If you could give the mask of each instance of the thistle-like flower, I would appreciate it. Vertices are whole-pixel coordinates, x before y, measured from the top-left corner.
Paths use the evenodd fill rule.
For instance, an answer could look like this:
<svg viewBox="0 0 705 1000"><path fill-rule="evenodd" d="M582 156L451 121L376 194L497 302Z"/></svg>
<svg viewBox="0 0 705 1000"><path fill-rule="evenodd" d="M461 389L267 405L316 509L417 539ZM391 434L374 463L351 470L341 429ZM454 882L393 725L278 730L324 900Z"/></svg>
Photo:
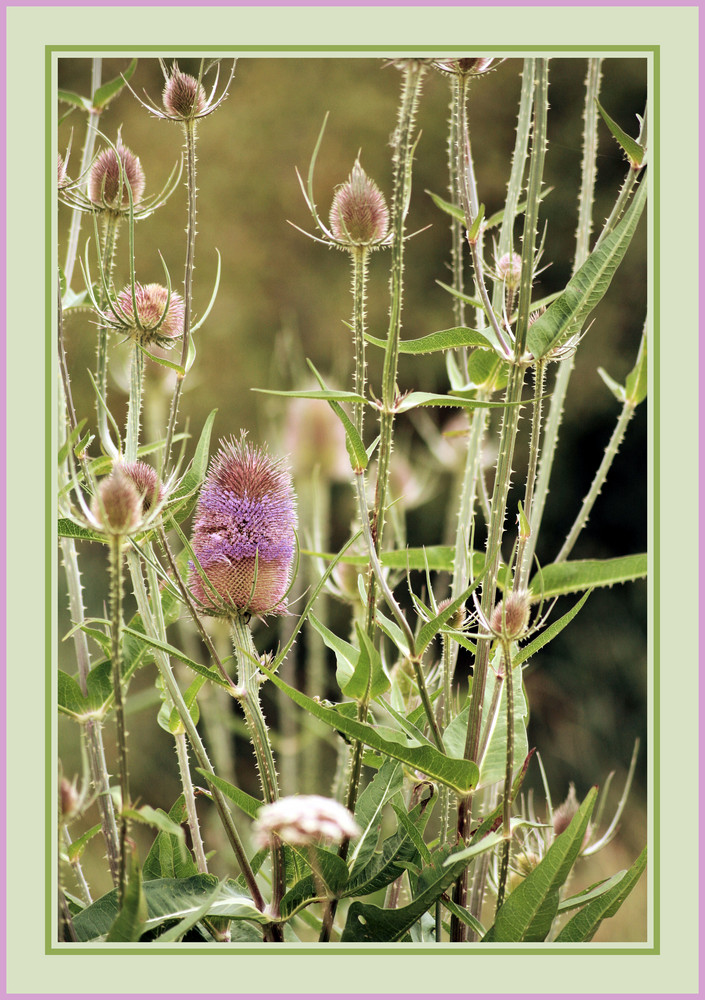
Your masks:
<svg viewBox="0 0 705 1000"><path fill-rule="evenodd" d="M367 176L358 158L355 163L348 180L336 188L330 213L330 229L338 244L346 246L371 247L383 244L389 231L389 214L385 199L376 183Z"/></svg>
<svg viewBox="0 0 705 1000"><path fill-rule="evenodd" d="M101 480L91 507L91 512L96 527L107 534L124 536L134 534L140 526L142 516L142 499L132 479L126 475L122 467L117 466L110 475Z"/></svg>
<svg viewBox="0 0 705 1000"><path fill-rule="evenodd" d="M316 795L293 795L280 799L261 808L253 828L253 839L258 848L270 847L275 839L291 845L308 845L322 842L338 844L361 835L361 830L349 810L335 800Z"/></svg>
<svg viewBox="0 0 705 1000"><path fill-rule="evenodd" d="M101 318L116 332L124 333L144 346L155 344L163 348L170 349L183 332L184 320L184 303L181 296L161 285L153 283L145 285L135 283L134 294L131 286L125 287L109 305L108 310L101 312Z"/></svg>
<svg viewBox="0 0 705 1000"><path fill-rule="evenodd" d="M286 614L286 600L295 548L295 498L290 474L281 462L274 459L265 451L249 445L243 434L239 441L224 441L212 462L198 501L191 545L200 566L191 566L189 582L193 593L208 614L228 617L250 614Z"/></svg>
<svg viewBox="0 0 705 1000"><path fill-rule="evenodd" d="M431 60L431 65L440 72L446 75L465 77L474 77L483 75L496 68L505 59L490 57L490 58L478 57L474 58L454 58Z"/></svg>
<svg viewBox="0 0 705 1000"><path fill-rule="evenodd" d="M133 206L138 206L144 193L145 185L145 176L139 158L118 138L117 145L101 151L93 162L88 175L87 188L88 197L93 205L101 211L108 211L115 214L122 214L129 210L131 192Z"/></svg>
<svg viewBox="0 0 705 1000"><path fill-rule="evenodd" d="M182 72L175 61L169 69L164 61L159 60L165 81L162 96L163 107L159 107L147 94L146 101L141 99L127 83L133 95L145 109L158 118L184 123L192 123L213 113L220 106L227 96L229 87L235 72L236 60L233 61L229 77L220 96L216 96L219 82L220 64L216 61L207 67L204 73L202 62L198 78ZM201 82L214 65L215 77L211 92L207 95Z"/></svg>
<svg viewBox="0 0 705 1000"><path fill-rule="evenodd" d="M138 460L137 461L123 464L120 469L132 482L140 495L143 515L147 515L155 505L162 504L166 496L166 489L154 468L144 461Z"/></svg>

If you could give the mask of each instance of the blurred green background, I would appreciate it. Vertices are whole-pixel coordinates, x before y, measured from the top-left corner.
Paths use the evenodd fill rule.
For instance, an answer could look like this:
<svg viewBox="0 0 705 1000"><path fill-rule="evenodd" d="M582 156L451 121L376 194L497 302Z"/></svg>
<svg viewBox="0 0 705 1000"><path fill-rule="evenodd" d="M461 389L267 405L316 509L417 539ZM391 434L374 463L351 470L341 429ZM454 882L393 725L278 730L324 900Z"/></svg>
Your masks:
<svg viewBox="0 0 705 1000"><path fill-rule="evenodd" d="M391 194L390 136L395 124L401 73L392 65L368 58L240 59L226 103L199 126L195 315L203 314L211 295L219 250L223 270L217 303L197 337L198 359L184 386L180 415L196 438L211 408L218 407L213 440L247 429L252 439L292 455L300 497L311 495L310 468L292 411L275 398L251 392L252 387L285 388L309 384L304 359L310 357L331 384L349 387L351 363L349 268L346 256L313 242L287 223L313 230L294 170L305 174L326 111L330 115L317 165L314 196L326 221L334 187L346 179L357 156L388 198ZM594 593L574 623L525 672L531 709L530 743L541 751L555 801L561 801L573 780L580 796L615 770L613 805L623 784L635 738L642 739L636 782L617 842L593 861L585 883L632 863L646 839L646 586L644 582ZM596 372L600 365L621 382L634 363L646 311L646 229L644 221L577 354L556 466L537 555L544 564L553 559L580 506L616 421L619 406ZM454 325L450 298L436 283L449 280L449 226L426 192L447 196L448 79L429 70L418 111L419 132L408 232L421 231L408 244L402 333L406 340ZM541 208L548 235L536 297L561 289L571 275L580 174L585 59L557 57L550 62L549 141L545 180L554 189ZM647 542L647 420L641 405L573 558L602 558L645 551ZM510 59L470 86L469 119L479 193L489 215L501 208L507 184L520 86L520 60ZM406 516L409 545L444 543L453 478L450 439L435 439L454 411L425 411L421 421L403 416L398 425L397 453L410 457L420 494ZM131 687L131 770L135 792L150 804L168 809L180 792L171 738L156 727L152 668L147 668ZM148 195L159 191L181 153L182 137L178 126L154 118L126 91L101 115L100 129L114 142L118 129L145 169ZM136 226L137 280L163 282L160 251L178 291L183 281L185 192L182 184L164 208ZM604 61L601 101L612 117L633 136L646 99L646 62L622 57ZM77 411L92 417L94 410L87 370L95 363L95 325L87 313L66 316L65 335ZM627 166L605 126L601 124L594 225L607 218ZM222 742L223 759L235 749L245 788L257 791L246 744L229 714L207 691L213 724L205 739ZM447 391L445 364L439 355L401 360L399 383L402 389ZM602 927L598 940L644 940L646 887L644 879L620 915ZM386 336L388 257L381 251L370 260L369 331L378 338ZM149 363L145 425L154 437L162 435L171 386L165 370ZM102 615L106 598L104 553L95 545L81 551L88 615ZM346 540L353 506L348 485L333 482L327 496L326 533L333 547ZM127 347L113 343L111 401L118 422L124 421ZM59 89L89 94L90 60L59 60ZM59 126L59 152L73 142L68 174L75 177L85 124L76 110ZM163 79L157 60L141 60L130 85L159 103ZM61 722L60 754L69 775L80 769L75 728ZM329 602L330 626L345 635L347 612L341 604ZM118 288L128 281L126 240L122 238L115 279ZM378 392L381 355L370 348L370 387ZM277 644L278 622L255 635L262 649ZM59 262L64 260L68 209L59 210ZM313 540L310 507L301 504L303 544ZM103 81L125 70L128 60L103 61ZM61 668L73 673L71 643L63 642L60 655ZM297 643L295 669L301 674L307 641ZM70 627L64 598L60 602L60 636ZM198 61L179 58L181 69L198 74ZM98 858L92 875L98 889L102 877ZM276 719L280 708L267 702L267 717ZM143 857L150 839L137 832ZM331 664L331 685L322 695L336 696ZM522 444L515 468L522 470ZM81 248L90 229L84 222Z"/></svg>

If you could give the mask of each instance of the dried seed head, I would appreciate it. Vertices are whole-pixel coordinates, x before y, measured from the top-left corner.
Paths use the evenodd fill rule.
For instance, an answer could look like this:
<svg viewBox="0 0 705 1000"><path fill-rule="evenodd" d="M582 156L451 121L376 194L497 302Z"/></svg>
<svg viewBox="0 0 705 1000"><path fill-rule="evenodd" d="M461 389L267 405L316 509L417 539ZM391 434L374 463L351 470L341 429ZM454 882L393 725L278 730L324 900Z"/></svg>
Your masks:
<svg viewBox="0 0 705 1000"><path fill-rule="evenodd" d="M249 445L243 436L239 441L226 441L212 462L198 501L192 541L193 550L210 584L206 587L195 565L190 571L190 584L194 594L213 614L229 616L242 613L270 614L286 614L285 594L288 589L295 544L295 499L290 475L287 469L265 451Z"/></svg>
<svg viewBox="0 0 705 1000"><path fill-rule="evenodd" d="M292 845L307 845L322 842L338 844L358 836L361 831L352 814L341 804L335 800L316 795L292 795L262 807L253 826L253 839L258 848L268 847L274 838Z"/></svg>
<svg viewBox="0 0 705 1000"><path fill-rule="evenodd" d="M495 606L490 619L491 631L498 635L504 635L511 640L520 638L525 632L528 626L530 611L530 603L528 591L513 591L505 601L501 601Z"/></svg>
<svg viewBox="0 0 705 1000"><path fill-rule="evenodd" d="M203 86L199 84L197 79L174 68L165 85L162 97L164 108L171 116L185 120L192 119L203 113L206 107L207 101Z"/></svg>
<svg viewBox="0 0 705 1000"><path fill-rule="evenodd" d="M521 256L516 253L506 253L500 257L496 264L497 273L502 280L504 280L506 287L510 292L515 291L519 286L521 278Z"/></svg>
<svg viewBox="0 0 705 1000"><path fill-rule="evenodd" d="M134 484L142 500L142 514L146 515L155 504L161 503L165 495L165 489L153 467L140 460L130 463L125 463L122 467L122 471Z"/></svg>
<svg viewBox="0 0 705 1000"><path fill-rule="evenodd" d="M121 466L116 466L111 474L100 482L97 494L94 498L91 511L101 530L114 535L128 535L136 531L141 522L142 508L142 499L132 479L127 476Z"/></svg>
<svg viewBox="0 0 705 1000"><path fill-rule="evenodd" d="M185 310L184 301L178 293L168 291L165 287L155 283L143 285L135 283L136 314L133 304L132 290L129 285L118 294L117 303L127 320L126 326L135 338L145 345L155 343L162 347L172 348L176 339L183 333ZM123 316L118 313L119 323L124 324Z"/></svg>
<svg viewBox="0 0 705 1000"><path fill-rule="evenodd" d="M139 160L119 139L115 150L111 148L102 150L91 167L88 178L87 191L90 201L96 206L118 212L128 209L129 205L128 184L132 194L132 202L135 207L140 201L145 189L145 176Z"/></svg>
<svg viewBox="0 0 705 1000"><path fill-rule="evenodd" d="M348 180L336 189L330 213L330 227L335 238L341 242L353 246L365 246L383 241L389 230L389 215L385 199L375 182L369 178L357 160Z"/></svg>

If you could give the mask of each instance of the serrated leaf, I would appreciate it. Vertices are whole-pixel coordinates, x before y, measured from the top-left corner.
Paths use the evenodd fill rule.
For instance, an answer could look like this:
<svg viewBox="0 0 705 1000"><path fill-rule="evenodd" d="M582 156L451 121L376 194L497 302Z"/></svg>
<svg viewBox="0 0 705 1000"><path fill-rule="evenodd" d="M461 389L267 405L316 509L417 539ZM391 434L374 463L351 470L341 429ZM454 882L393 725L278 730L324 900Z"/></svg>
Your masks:
<svg viewBox="0 0 705 1000"><path fill-rule="evenodd" d="M399 342L399 354L420 355L462 347L493 347L489 332L479 331L465 327L456 327L450 329L438 331L419 338ZM365 339L371 343L382 348L386 347L386 342L373 337L368 334Z"/></svg>
<svg viewBox="0 0 705 1000"><path fill-rule="evenodd" d="M143 882L161 878L186 878L198 874L196 863L188 850L184 850L184 841L183 832L179 835L164 831L158 833L143 864L142 872ZM183 793L173 805L168 814L168 820L180 829L180 825L187 820Z"/></svg>
<svg viewBox="0 0 705 1000"><path fill-rule="evenodd" d="M382 821L382 811L387 802L401 791L403 783L402 767L399 761L386 759L373 779L364 789L360 795L355 809L355 818L362 831L349 858L351 878L356 877L365 867L375 851Z"/></svg>
<svg viewBox="0 0 705 1000"><path fill-rule="evenodd" d="M70 91L64 90L57 90L57 99L61 102L67 103L74 106L79 107L87 111L91 110L91 104L90 100Z"/></svg>
<svg viewBox="0 0 705 1000"><path fill-rule="evenodd" d="M512 661L513 669L529 659L541 648L554 639L575 617L581 609L592 591L587 591L570 611L542 631L539 636L520 650Z"/></svg>
<svg viewBox="0 0 705 1000"><path fill-rule="evenodd" d="M341 692L352 677L359 655L359 650L346 641L338 637L319 621L312 613L308 620L321 637L326 645L335 653L337 665L336 678Z"/></svg>
<svg viewBox="0 0 705 1000"><path fill-rule="evenodd" d="M630 162L640 167L643 162L645 153L645 149L635 140L625 133L617 123L610 117L602 106L597 98L595 98L595 103L602 117L613 136L624 152Z"/></svg>
<svg viewBox="0 0 705 1000"><path fill-rule="evenodd" d="M134 73L137 66L137 59L133 58L123 74L104 84L95 91L92 101L94 107L104 109L115 96L124 88L126 81L130 79Z"/></svg>
<svg viewBox="0 0 705 1000"><path fill-rule="evenodd" d="M122 632L127 636L139 640L145 647L157 649L169 655L178 659L206 679L228 689L230 686L218 672L192 660L183 653L178 648L137 631L125 625Z"/></svg>
<svg viewBox="0 0 705 1000"><path fill-rule="evenodd" d="M592 252L570 281L563 292L529 328L526 345L536 359L545 357L582 326L589 313L597 306L607 291L614 275L630 244L646 200L647 184L642 180L622 220L609 236Z"/></svg>
<svg viewBox="0 0 705 1000"><path fill-rule="evenodd" d="M473 788L478 776L477 767L473 762L452 759L429 746L416 746L407 741L401 742L401 734L371 726L356 719L349 719L341 713L309 698L288 685L263 664L259 668L268 678L294 702L335 730L380 752L402 762L461 793L465 793Z"/></svg>
<svg viewBox="0 0 705 1000"><path fill-rule="evenodd" d="M577 560L551 564L541 569L531 580L529 588L534 599L549 599L554 597L583 591L598 587L606 587L646 577L648 568L648 555L644 553L603 560Z"/></svg>
<svg viewBox="0 0 705 1000"><path fill-rule="evenodd" d="M495 402L473 398L466 390L453 390L451 395L439 395L427 392L410 392L395 405L395 412L402 413L419 406L430 406L453 407L468 409L480 408L493 409L506 408L512 406L522 406L531 400L509 403L502 401Z"/></svg>
<svg viewBox="0 0 705 1000"><path fill-rule="evenodd" d="M57 524L57 531L58 537L65 537L83 540L96 541L107 544L107 537L97 532L87 529L68 518L59 518Z"/></svg>
<svg viewBox="0 0 705 1000"><path fill-rule="evenodd" d="M498 912L494 923L482 940L486 942L531 942L544 941L550 930L559 905L559 891L566 881L578 856L595 803L597 788L592 788L579 808L566 830L554 840L541 862L514 890L505 900Z"/></svg>
<svg viewBox="0 0 705 1000"><path fill-rule="evenodd" d="M600 894L598 898L588 903L565 925L555 939L558 942L583 942L592 940L602 921L613 916L638 882L646 866L647 851L645 847L640 855L620 880L607 891Z"/></svg>

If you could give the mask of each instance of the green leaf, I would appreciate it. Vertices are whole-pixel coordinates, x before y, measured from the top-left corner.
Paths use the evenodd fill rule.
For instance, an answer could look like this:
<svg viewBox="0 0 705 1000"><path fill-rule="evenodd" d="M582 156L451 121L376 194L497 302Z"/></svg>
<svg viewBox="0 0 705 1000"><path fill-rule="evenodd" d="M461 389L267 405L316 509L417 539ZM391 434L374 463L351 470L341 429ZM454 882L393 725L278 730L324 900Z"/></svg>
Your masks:
<svg viewBox="0 0 705 1000"><path fill-rule="evenodd" d="M68 856L71 863L77 861L83 853L88 843L101 829L101 825L99 822L71 844L68 849Z"/></svg>
<svg viewBox="0 0 705 1000"><path fill-rule="evenodd" d="M405 809L392 804L392 806L399 822L400 827L404 829L421 857L425 863L431 864L431 854L420 832L415 825Z"/></svg>
<svg viewBox="0 0 705 1000"><path fill-rule="evenodd" d="M131 62L123 74L108 82L97 89L94 94L92 103L95 108L104 109L115 96L124 88L126 81L130 79L134 73L137 66L137 60L135 57Z"/></svg>
<svg viewBox="0 0 705 1000"><path fill-rule="evenodd" d="M59 518L57 524L57 531L58 537L74 538L76 539L102 542L107 544L107 537L100 533L87 529L68 518Z"/></svg>
<svg viewBox="0 0 705 1000"><path fill-rule="evenodd" d="M59 669L57 684L57 706L60 711L78 720L89 710L87 700L83 695L78 682L72 677Z"/></svg>
<svg viewBox="0 0 705 1000"><path fill-rule="evenodd" d="M474 244L477 240L484 216L485 210L484 204L480 204L478 211L470 227L467 231L467 239L469 243Z"/></svg>
<svg viewBox="0 0 705 1000"><path fill-rule="evenodd" d="M585 833L595 804L597 789L592 787L566 830L554 840L540 864L522 881L506 899L496 915L495 922L482 941L503 942L544 941L550 930L559 905L559 891L566 881L581 848Z"/></svg>
<svg viewBox="0 0 705 1000"><path fill-rule="evenodd" d="M591 254L569 282L562 294L529 329L526 345L537 360L547 356L553 348L557 347L582 325L590 312L598 305L608 289L615 271L623 258L630 243L645 204L647 185L642 181L620 223Z"/></svg>
<svg viewBox="0 0 705 1000"><path fill-rule="evenodd" d="M372 827L373 838L367 837L365 850L366 862L362 864L363 851L358 854L347 886L343 895L347 898L370 895L394 881L411 865L420 862L420 855L415 842L411 837L406 824L399 824L395 833L384 841L381 852L375 853L374 849L381 825L381 815L377 815ZM420 837L431 813L431 799L426 799L415 806L408 815L407 820ZM400 794L401 786L393 793L385 796L383 804ZM369 840L373 840L371 850Z"/></svg>
<svg viewBox="0 0 705 1000"><path fill-rule="evenodd" d="M624 403L626 399L626 393L624 387L621 385L607 373L602 367L596 369L605 384L619 402Z"/></svg>
<svg viewBox="0 0 705 1000"><path fill-rule="evenodd" d="M635 406L642 402L646 398L647 392L647 382L648 378L647 361L647 340L646 335L643 335L636 363L634 367L627 377L625 384L626 398Z"/></svg>
<svg viewBox="0 0 705 1000"><path fill-rule="evenodd" d="M148 917L141 926L141 934L158 927L167 921L180 920L201 909L219 883L216 875L201 874L186 878L177 879L163 878L145 882L142 887ZM112 890L73 918L78 941L92 941L107 934L115 920L117 909L117 890ZM243 894L234 882L229 881L220 885L220 890L213 901L208 904L207 911L209 916L227 916L233 919L244 919L266 924L268 918L256 908L249 897ZM135 932L136 926L133 921L131 932Z"/></svg>
<svg viewBox="0 0 705 1000"><path fill-rule="evenodd" d="M157 834L143 865L142 875L144 882L162 878L186 878L198 874L197 866L189 851L184 849L184 836L180 825L187 820L183 793L177 800L168 813L168 820L181 831L178 835L165 829ZM156 810L161 814L163 810Z"/></svg>
<svg viewBox="0 0 705 1000"><path fill-rule="evenodd" d="M539 636L520 650L512 661L513 669L526 661L540 649L554 639L573 619L581 609L592 591L587 591L570 611L542 631Z"/></svg>
<svg viewBox="0 0 705 1000"><path fill-rule="evenodd" d="M447 201L427 189L426 192L431 198L436 206L450 216L460 222L465 223L465 215L461 207Z"/></svg>
<svg viewBox="0 0 705 1000"><path fill-rule="evenodd" d="M399 347L399 354L419 355L456 348L472 346L491 347L492 343L488 335L484 332L465 327L457 327L435 332L419 338L400 342ZM383 348L386 346L386 342L373 337L368 334L365 339L371 343Z"/></svg>
<svg viewBox="0 0 705 1000"><path fill-rule="evenodd" d="M134 852L131 859L131 867L130 878L126 888L122 908L108 931L106 941L111 942L133 942L138 941L144 931L147 918L147 906L141 876L139 861ZM88 907L80 916L84 916L92 907ZM117 891L115 902L117 906Z"/></svg>
<svg viewBox="0 0 705 1000"><path fill-rule="evenodd" d="M253 388L252 391L267 394L292 398L299 398L328 401L333 401L366 402L365 397L351 391L323 389L317 390L310 390L290 391Z"/></svg>
<svg viewBox="0 0 705 1000"><path fill-rule="evenodd" d="M403 776L401 764L398 760L386 759L373 779L364 789L360 795L355 809L355 818L362 831L348 860L351 872L351 880L356 879L374 854L382 822L382 811L387 802L402 790Z"/></svg>
<svg viewBox="0 0 705 1000"><path fill-rule="evenodd" d="M391 734L394 738L385 737L374 727L354 719L347 718L338 711L309 698L286 683L263 664L259 667L273 683L297 704L338 732L379 752L398 760L461 793L469 792L474 786L478 776L477 767L473 762L452 759L429 746L419 746L401 741L401 734Z"/></svg>
<svg viewBox="0 0 705 1000"><path fill-rule="evenodd" d="M607 113L602 106L597 98L595 98L595 103L603 119L614 137L626 155L630 162L638 166L642 164L644 159L645 151L644 147L624 132L620 127Z"/></svg>
<svg viewBox="0 0 705 1000"><path fill-rule="evenodd" d="M647 850L645 847L640 855L618 883L582 908L562 929L556 938L556 942L583 942L592 940L603 919L613 916L638 882L645 868L647 859Z"/></svg>
<svg viewBox="0 0 705 1000"><path fill-rule="evenodd" d="M352 677L359 657L360 651L346 641L338 637L319 621L312 613L308 619L313 627L319 634L326 645L335 653L337 665L336 680L342 692Z"/></svg>
<svg viewBox="0 0 705 1000"><path fill-rule="evenodd" d="M183 653L179 649L129 627L125 626L122 632L127 636L135 638L148 648L154 648L166 653L170 656L177 658L206 679L228 689L230 687L220 673L192 660Z"/></svg>
<svg viewBox="0 0 705 1000"><path fill-rule="evenodd" d="M197 698L199 692L205 682L205 678L200 674L189 686L184 695L184 701L189 711L194 725L198 725L200 714ZM177 710L174 706L171 711L168 723L168 730L173 734L184 734L186 731Z"/></svg>
<svg viewBox="0 0 705 1000"><path fill-rule="evenodd" d="M413 926L455 880L465 866L465 861L448 867L443 864L450 848L443 848L432 855L432 864L422 870L421 890L414 900L406 906L394 909L386 909L370 904L355 902L350 906L346 924L341 938L342 942L367 942L400 941Z"/></svg>
<svg viewBox="0 0 705 1000"><path fill-rule="evenodd" d="M360 658L366 656L369 662L369 699L375 699L388 690L391 684L383 666L380 654L369 637L356 622L356 627L361 646Z"/></svg>
<svg viewBox="0 0 705 1000"><path fill-rule="evenodd" d="M494 409L505 408L509 406L521 406L530 401L518 401L514 403L500 402L494 402L473 398L470 393L464 390L453 390L451 395L439 395L427 392L409 392L395 407L395 412L402 413L419 406L436 406L453 407L469 409L480 408Z"/></svg>
<svg viewBox="0 0 705 1000"><path fill-rule="evenodd" d="M369 456L361 437L357 429L339 404L335 400L329 399L329 406L342 422L346 435L346 446L353 471L358 472L367 468ZM307 363L324 392L328 391L323 379L311 360L307 358ZM360 396L359 401L365 402L364 397Z"/></svg>
<svg viewBox="0 0 705 1000"><path fill-rule="evenodd" d="M194 769L203 776L207 780L209 784L218 789L252 819L256 818L257 814L264 804L263 802L257 799L221 778L201 768Z"/></svg>
<svg viewBox="0 0 705 1000"><path fill-rule="evenodd" d="M178 487L171 496L167 508L168 513L179 523L185 519L191 514L197 503L197 492L202 484L207 472L209 457L210 441L213 425L217 410L213 409L206 419L190 466L184 475Z"/></svg>
<svg viewBox="0 0 705 1000"><path fill-rule="evenodd" d="M646 577L648 565L648 555L644 553L603 560L579 560L557 563L544 567L531 580L529 588L534 598L550 599L556 596L579 592L598 587L606 587Z"/></svg>
<svg viewBox="0 0 705 1000"><path fill-rule="evenodd" d="M81 108L87 111L91 111L91 102L88 98L84 98L77 94L66 90L57 90L57 97L59 101Z"/></svg>

